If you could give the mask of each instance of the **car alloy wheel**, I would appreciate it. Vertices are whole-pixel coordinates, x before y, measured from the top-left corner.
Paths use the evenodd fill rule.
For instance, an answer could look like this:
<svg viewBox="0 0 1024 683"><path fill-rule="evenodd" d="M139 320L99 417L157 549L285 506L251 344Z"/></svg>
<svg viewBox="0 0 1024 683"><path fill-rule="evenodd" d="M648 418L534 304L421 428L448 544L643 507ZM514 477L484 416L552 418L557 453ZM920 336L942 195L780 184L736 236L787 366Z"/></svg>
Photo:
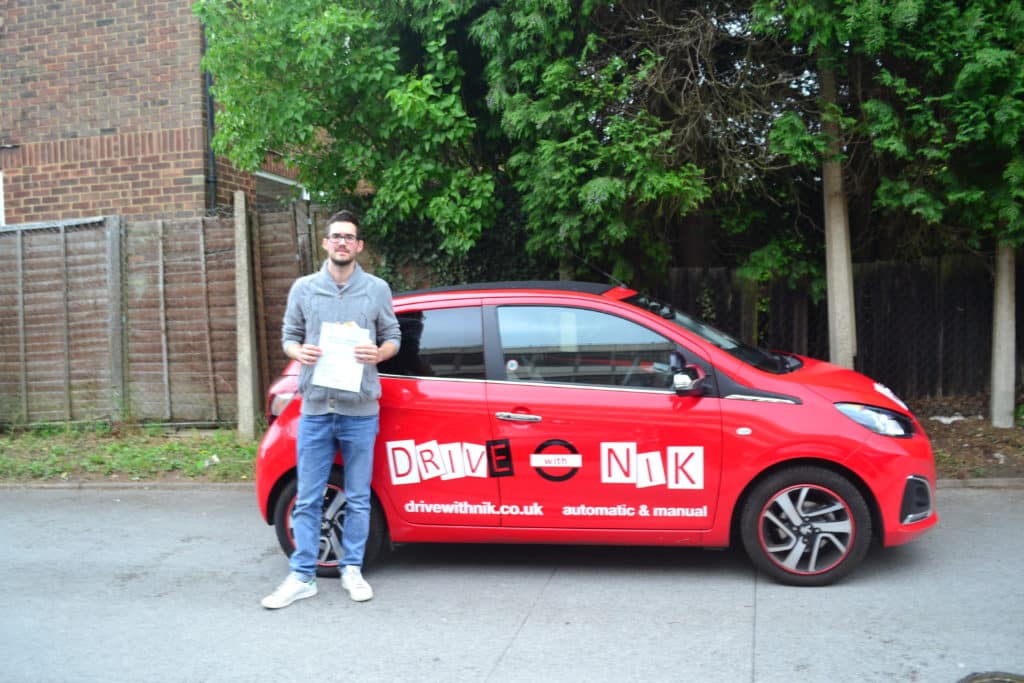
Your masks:
<svg viewBox="0 0 1024 683"><path fill-rule="evenodd" d="M777 472L758 484L748 498L742 514L741 531L744 545L753 562L763 571L782 583L807 586L827 585L839 579L859 564L868 550L871 534L871 517L863 497L855 486L839 474L818 467L798 467Z"/></svg>
<svg viewBox="0 0 1024 683"><path fill-rule="evenodd" d="M317 560L317 575L323 577L339 577L339 559L342 555L341 541L346 507L345 502L343 468L335 467L331 472L324 496L323 515L321 519L319 546ZM297 491L297 483L293 478L284 488L277 500L273 520L279 544L285 555L290 556L295 548L292 524L292 517ZM374 499L371 505L370 530L364 553L364 566L372 564L379 559L387 545L384 518L378 502Z"/></svg>

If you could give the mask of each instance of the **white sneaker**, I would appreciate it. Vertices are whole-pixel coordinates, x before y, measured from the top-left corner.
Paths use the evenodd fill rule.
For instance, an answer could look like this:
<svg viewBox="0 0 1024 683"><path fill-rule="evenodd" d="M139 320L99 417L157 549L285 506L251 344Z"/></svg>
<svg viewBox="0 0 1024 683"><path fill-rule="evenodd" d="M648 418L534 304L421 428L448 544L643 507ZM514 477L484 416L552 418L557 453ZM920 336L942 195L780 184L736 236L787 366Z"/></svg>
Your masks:
<svg viewBox="0 0 1024 683"><path fill-rule="evenodd" d="M342 588L348 591L350 598L354 601L360 602L370 600L373 596L373 591L371 587L362 576L360 567L356 566L345 566L343 570L341 580Z"/></svg>
<svg viewBox="0 0 1024 683"><path fill-rule="evenodd" d="M264 608L271 609L278 609L288 606L297 600L311 597L317 594L316 578L304 580L294 573L290 573L273 592L262 599L261 603Z"/></svg>

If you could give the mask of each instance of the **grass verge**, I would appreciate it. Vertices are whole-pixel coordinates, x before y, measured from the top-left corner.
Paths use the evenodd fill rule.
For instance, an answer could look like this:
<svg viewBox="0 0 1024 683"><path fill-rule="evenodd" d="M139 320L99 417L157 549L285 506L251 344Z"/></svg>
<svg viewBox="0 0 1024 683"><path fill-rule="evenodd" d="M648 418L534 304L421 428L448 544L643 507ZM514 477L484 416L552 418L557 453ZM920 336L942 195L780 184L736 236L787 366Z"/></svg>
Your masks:
<svg viewBox="0 0 1024 683"><path fill-rule="evenodd" d="M240 439L233 429L168 429L162 426L133 426L93 423L70 425L38 425L29 429L0 433L0 480L15 481L41 480L60 481L102 480L125 481L184 479L215 481L244 481L252 479L257 444Z"/></svg>

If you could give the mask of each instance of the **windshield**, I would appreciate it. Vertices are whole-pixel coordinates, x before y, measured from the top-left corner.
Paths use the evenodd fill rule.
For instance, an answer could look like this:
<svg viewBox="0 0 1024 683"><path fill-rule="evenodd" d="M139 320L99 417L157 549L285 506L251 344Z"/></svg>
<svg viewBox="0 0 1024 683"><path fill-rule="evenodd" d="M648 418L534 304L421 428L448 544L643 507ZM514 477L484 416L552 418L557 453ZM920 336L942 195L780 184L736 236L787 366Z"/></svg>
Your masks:
<svg viewBox="0 0 1024 683"><path fill-rule="evenodd" d="M689 331L746 363L765 371L777 374L782 374L794 371L803 365L797 357L751 346L665 303L639 293L624 300L625 302L653 313Z"/></svg>

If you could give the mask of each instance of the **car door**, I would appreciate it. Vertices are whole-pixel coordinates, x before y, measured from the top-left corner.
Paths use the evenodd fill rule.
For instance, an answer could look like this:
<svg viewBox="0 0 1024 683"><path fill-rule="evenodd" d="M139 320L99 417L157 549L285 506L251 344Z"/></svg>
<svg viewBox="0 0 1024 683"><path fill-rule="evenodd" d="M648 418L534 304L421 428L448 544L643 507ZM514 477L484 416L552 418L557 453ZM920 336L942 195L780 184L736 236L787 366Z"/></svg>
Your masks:
<svg viewBox="0 0 1024 683"><path fill-rule="evenodd" d="M488 384L488 401L495 439L508 454L508 465L500 478L503 526L626 529L706 529L712 524L721 472L721 422L718 399L678 396L672 389L672 354L681 348L671 337L614 311L567 304L544 305L501 305L485 308L497 331L502 377Z"/></svg>
<svg viewBox="0 0 1024 683"><path fill-rule="evenodd" d="M413 524L493 526L499 524L497 483L489 474L488 451L491 427L486 408L480 305L464 305L452 307L421 306L396 311L402 331L400 353L379 367L382 374L381 423L375 466L375 489L388 498L392 511Z"/></svg>

